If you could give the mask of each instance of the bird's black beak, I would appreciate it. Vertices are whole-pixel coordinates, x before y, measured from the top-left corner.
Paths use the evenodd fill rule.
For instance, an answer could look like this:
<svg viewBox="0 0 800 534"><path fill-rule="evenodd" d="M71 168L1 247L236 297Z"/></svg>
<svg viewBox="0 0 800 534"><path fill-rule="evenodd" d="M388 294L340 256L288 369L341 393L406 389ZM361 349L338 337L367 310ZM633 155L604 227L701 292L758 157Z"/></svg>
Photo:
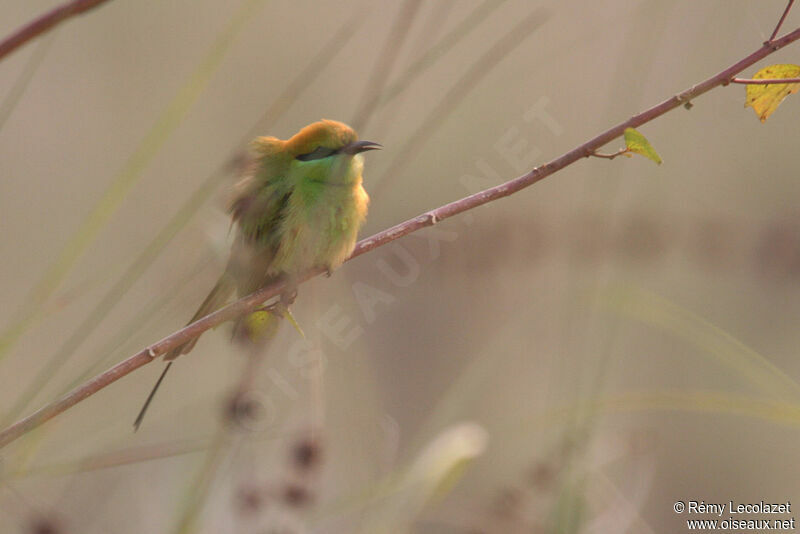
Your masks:
<svg viewBox="0 0 800 534"><path fill-rule="evenodd" d="M380 149L382 148L382 145L374 142L368 141L359 141L348 144L340 149L341 152L346 154L353 155L366 151Z"/></svg>

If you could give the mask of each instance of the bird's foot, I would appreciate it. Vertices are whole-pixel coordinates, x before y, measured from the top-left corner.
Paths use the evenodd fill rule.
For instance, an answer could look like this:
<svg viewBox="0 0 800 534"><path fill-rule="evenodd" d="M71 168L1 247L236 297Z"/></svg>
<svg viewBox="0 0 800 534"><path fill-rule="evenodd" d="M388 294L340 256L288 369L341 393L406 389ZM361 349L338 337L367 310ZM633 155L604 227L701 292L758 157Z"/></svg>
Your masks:
<svg viewBox="0 0 800 534"><path fill-rule="evenodd" d="M287 308L295 302L298 293L296 285L292 284L286 287L280 296L280 303Z"/></svg>

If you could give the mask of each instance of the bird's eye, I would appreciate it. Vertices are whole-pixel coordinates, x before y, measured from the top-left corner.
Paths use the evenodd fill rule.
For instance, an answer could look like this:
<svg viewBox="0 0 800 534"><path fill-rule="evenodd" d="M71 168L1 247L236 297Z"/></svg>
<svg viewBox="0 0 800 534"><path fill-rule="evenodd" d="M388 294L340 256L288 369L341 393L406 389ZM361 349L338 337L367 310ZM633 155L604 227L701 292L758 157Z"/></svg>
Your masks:
<svg viewBox="0 0 800 534"><path fill-rule="evenodd" d="M318 146L314 151L296 156L296 159L303 161L308 161L328 157L338 152L334 149L322 146Z"/></svg>

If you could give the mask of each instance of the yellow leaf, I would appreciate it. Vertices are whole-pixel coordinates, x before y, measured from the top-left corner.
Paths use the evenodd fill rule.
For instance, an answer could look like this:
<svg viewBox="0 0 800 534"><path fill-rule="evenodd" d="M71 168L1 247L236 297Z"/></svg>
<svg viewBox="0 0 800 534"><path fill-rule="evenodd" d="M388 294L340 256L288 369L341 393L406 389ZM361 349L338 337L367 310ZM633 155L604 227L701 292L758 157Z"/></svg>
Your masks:
<svg viewBox="0 0 800 534"><path fill-rule="evenodd" d="M785 97L800 90L800 83L787 84L747 85L745 107L752 107L762 123L772 114ZM789 64L780 64L766 67L755 74L752 79L772 79L795 78L800 77L800 66Z"/></svg>
<svg viewBox="0 0 800 534"><path fill-rule="evenodd" d="M624 132L624 137L626 145L629 151L642 155L655 162L661 164L662 160L657 152L645 137L638 131L632 128L626 128Z"/></svg>

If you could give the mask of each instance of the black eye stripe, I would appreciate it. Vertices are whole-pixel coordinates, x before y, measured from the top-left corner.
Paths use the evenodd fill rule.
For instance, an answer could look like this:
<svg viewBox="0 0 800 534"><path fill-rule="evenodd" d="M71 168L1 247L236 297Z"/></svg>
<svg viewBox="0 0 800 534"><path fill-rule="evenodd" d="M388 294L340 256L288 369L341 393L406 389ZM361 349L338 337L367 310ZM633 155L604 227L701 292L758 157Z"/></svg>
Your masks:
<svg viewBox="0 0 800 534"><path fill-rule="evenodd" d="M329 147L319 146L314 151L296 156L296 159L303 161L308 161L317 159L321 159L336 154L338 151Z"/></svg>

